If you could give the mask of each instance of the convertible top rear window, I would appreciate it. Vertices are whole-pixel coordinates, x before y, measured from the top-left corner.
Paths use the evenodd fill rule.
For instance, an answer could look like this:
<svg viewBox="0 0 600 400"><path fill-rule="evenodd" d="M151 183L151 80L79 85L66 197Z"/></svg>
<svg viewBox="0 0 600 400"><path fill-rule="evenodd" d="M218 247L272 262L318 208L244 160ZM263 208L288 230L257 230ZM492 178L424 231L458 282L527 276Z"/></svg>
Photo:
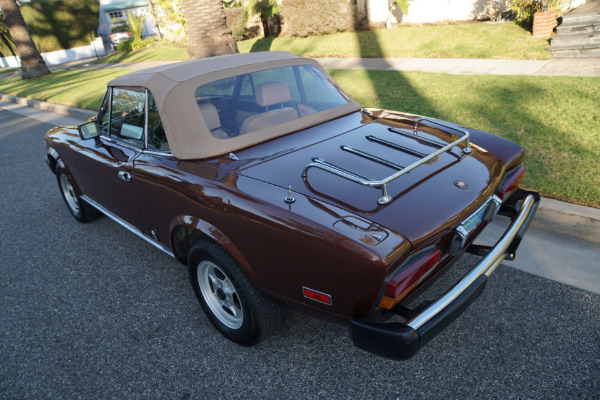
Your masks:
<svg viewBox="0 0 600 400"><path fill-rule="evenodd" d="M213 136L219 139L226 139L269 128L349 103L349 99L317 68L311 65L298 65L270 69L229 77L204 84L198 87L195 92L196 101L206 123Z"/></svg>

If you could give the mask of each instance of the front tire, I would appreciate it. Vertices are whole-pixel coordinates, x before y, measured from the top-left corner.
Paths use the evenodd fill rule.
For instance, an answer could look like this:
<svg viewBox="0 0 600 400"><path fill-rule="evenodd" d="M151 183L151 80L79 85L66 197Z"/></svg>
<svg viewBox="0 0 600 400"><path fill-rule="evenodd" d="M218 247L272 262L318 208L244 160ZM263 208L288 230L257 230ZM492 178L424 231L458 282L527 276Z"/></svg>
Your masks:
<svg viewBox="0 0 600 400"><path fill-rule="evenodd" d="M226 337L234 342L244 346L253 346L264 340L275 331L282 320L282 311L280 307L269 300L249 279L231 256L222 248L213 242L201 239L195 242L188 255L188 268L190 281L197 297L205 313L213 325Z"/></svg>
<svg viewBox="0 0 600 400"><path fill-rule="evenodd" d="M72 216L77 220L81 222L90 222L96 219L101 215L99 211L84 201L76 192L71 182L62 169L59 166L56 170L56 175L59 188L64 201Z"/></svg>

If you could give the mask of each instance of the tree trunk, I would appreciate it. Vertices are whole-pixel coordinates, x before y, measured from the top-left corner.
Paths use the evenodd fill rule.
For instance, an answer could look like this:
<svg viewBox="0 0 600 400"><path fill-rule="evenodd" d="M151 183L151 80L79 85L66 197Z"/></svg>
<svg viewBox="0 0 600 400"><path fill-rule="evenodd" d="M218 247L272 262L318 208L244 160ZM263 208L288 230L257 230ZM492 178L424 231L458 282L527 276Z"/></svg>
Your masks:
<svg viewBox="0 0 600 400"><path fill-rule="evenodd" d="M158 17L153 0L149 0L148 2L150 9L151 14L153 17L155 21L156 30L159 41L163 39L162 34L160 30L159 21Z"/></svg>
<svg viewBox="0 0 600 400"><path fill-rule="evenodd" d="M15 0L0 0L0 5L11 36L16 46L16 54L20 57L21 65L21 79L27 79L36 78L50 73L50 72L34 43L17 4Z"/></svg>
<svg viewBox="0 0 600 400"><path fill-rule="evenodd" d="M238 53L237 44L231 33L226 23L226 18L222 3L222 0L183 0L183 7L187 23L188 39L188 54L191 59L195 59L227 54Z"/></svg>

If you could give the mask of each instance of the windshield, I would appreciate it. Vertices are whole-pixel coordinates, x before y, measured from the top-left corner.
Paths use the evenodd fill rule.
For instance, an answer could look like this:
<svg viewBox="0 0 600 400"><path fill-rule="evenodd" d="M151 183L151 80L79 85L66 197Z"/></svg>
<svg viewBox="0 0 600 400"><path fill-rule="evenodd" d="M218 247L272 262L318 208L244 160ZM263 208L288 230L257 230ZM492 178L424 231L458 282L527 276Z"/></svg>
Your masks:
<svg viewBox="0 0 600 400"><path fill-rule="evenodd" d="M205 121L213 136L220 139L227 139L279 125L349 103L349 101L319 69L311 65L300 65L296 66L275 68L231 77L207 83L197 88L195 94L196 100Z"/></svg>

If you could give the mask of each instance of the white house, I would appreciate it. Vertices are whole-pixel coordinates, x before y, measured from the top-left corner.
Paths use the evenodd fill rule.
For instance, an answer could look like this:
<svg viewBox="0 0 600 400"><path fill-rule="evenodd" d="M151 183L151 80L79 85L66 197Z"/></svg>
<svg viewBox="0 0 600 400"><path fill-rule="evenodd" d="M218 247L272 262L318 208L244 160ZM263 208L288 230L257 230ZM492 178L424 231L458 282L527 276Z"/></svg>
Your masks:
<svg viewBox="0 0 600 400"><path fill-rule="evenodd" d="M157 34L156 29L156 24L149 10L148 4L148 0L100 0L100 9L98 35L102 37L106 43L113 29L123 26L127 24L127 13L129 12L136 16L144 15L146 18L142 31L142 37L153 36Z"/></svg>
<svg viewBox="0 0 600 400"><path fill-rule="evenodd" d="M404 15L398 8L394 11L389 22L414 23L431 23L447 21L464 21L480 19L494 19L509 9L510 0L409 0L409 7L408 14ZM389 4L393 4L395 0L356 0L359 13L365 13L370 22L387 22L389 14ZM583 4L587 0L563 0L561 9L565 11Z"/></svg>

